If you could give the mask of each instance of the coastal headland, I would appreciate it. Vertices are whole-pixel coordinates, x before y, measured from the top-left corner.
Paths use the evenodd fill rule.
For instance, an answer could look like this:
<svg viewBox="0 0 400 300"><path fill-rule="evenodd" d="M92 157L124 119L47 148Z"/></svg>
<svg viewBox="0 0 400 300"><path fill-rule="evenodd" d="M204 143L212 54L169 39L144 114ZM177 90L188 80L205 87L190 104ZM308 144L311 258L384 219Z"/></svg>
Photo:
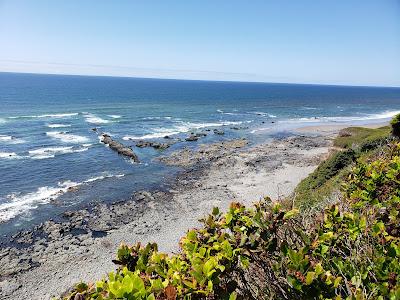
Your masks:
<svg viewBox="0 0 400 300"><path fill-rule="evenodd" d="M138 243L157 242L160 250L170 253L177 251L180 237L189 229L199 225L198 219L209 212L215 205L225 210L233 200L248 205L267 196L275 200L283 199L291 194L299 182L310 174L329 153L332 146L332 140L344 126L314 126L300 129L292 136L250 146L246 139L237 139L209 144L203 144L194 149L185 148L158 159L165 164L181 167L182 171L173 181L168 190L138 191L127 200L110 204L99 204L76 211L65 212L61 222L50 220L30 230L17 233L0 249L0 299L8 299L12 295L13 299L49 299L69 289L72 283L82 280L95 281L114 267L110 257L114 257L115 250L122 241L129 244Z"/></svg>

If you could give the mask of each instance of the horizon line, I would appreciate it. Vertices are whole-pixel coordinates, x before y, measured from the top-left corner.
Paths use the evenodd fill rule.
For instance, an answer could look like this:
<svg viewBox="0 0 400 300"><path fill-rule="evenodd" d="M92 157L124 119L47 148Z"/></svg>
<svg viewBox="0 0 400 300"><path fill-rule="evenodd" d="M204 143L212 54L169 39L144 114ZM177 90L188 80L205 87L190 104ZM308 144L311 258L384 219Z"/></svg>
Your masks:
<svg viewBox="0 0 400 300"><path fill-rule="evenodd" d="M221 83L225 82L230 83L243 83L266 84L298 85L325 86L348 87L358 87L381 88L400 88L400 86L390 85L375 85L353 84L337 83L339 84L327 83L298 82L288 82L266 81L237 80L231 79L224 80L204 79L177 78L153 77L146 77L123 75L118 75L96 74L82 74L60 73L38 72L27 72L5 71L0 70L0 74L15 74L38 75L65 76L88 77L101 77L118 78L141 79L167 80L176 81L189 81L212 82Z"/></svg>

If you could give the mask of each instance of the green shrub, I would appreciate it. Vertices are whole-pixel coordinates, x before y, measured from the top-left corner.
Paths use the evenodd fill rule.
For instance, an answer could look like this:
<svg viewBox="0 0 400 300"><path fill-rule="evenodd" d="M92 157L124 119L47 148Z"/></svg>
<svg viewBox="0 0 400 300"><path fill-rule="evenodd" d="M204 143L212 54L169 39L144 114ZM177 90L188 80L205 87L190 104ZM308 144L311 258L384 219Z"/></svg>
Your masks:
<svg viewBox="0 0 400 300"><path fill-rule="evenodd" d="M223 214L216 208L203 221L201 229L190 230L180 241L181 252L171 256L158 252L156 243L143 247L139 244L132 246L120 245L115 262L120 267L95 284L79 284L66 299L228 299L362 299L400 299L400 143L395 143L387 149L386 154L373 161L364 163L358 162L344 183L343 197L338 203L313 216L311 226L304 224L298 210L287 210L267 199L247 208L234 202L227 213ZM336 156L334 166L325 169L328 177L351 157L349 153Z"/></svg>
<svg viewBox="0 0 400 300"><path fill-rule="evenodd" d="M339 151L332 154L324 161L307 177L301 181L295 190L294 202L297 207L309 207L315 203L322 201L323 198L331 195L333 189L339 185L338 182L341 178L336 177L342 170L351 165L356 158L356 152L351 149L343 151Z"/></svg>
<svg viewBox="0 0 400 300"><path fill-rule="evenodd" d="M400 137L400 114L398 114L391 120L390 125L391 123L392 134L397 137Z"/></svg>

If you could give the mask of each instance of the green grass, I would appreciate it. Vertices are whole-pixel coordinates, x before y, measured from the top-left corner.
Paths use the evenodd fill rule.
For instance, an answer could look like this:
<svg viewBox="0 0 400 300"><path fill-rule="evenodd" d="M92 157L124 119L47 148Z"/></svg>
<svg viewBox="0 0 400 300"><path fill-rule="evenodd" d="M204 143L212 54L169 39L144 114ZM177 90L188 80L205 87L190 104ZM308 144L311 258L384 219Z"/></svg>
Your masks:
<svg viewBox="0 0 400 300"><path fill-rule="evenodd" d="M356 127L352 127L346 128L341 130L338 136L334 141L334 146L339 147L345 149L351 149L349 148L355 149L364 147L381 141L385 139L390 135L391 131L390 126L386 126L374 129L372 128Z"/></svg>
<svg viewBox="0 0 400 300"><path fill-rule="evenodd" d="M343 129L335 139L333 145L341 149L331 155L323 162L319 165L317 169L306 178L299 183L295 190L293 202L295 206L304 209L310 208L330 197L340 189L340 183L348 173L352 164L357 160L364 160L373 154L381 145L385 145L391 133L391 128L388 126L377 128L376 129L359 127L351 127Z"/></svg>
<svg viewBox="0 0 400 300"><path fill-rule="evenodd" d="M318 166L316 170L298 184L295 190L294 197L294 202L295 206L303 209L312 208L315 204L320 202L334 193L340 185L340 183L347 172L350 166L356 158L356 153L350 149L345 151L339 151L334 153Z"/></svg>

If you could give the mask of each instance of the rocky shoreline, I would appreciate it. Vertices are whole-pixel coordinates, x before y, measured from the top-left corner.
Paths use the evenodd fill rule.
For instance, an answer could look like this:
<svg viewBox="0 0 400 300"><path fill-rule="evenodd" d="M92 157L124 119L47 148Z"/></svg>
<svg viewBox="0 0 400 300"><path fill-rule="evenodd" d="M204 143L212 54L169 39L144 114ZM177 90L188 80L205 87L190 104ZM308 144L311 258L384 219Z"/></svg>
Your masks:
<svg viewBox="0 0 400 300"><path fill-rule="evenodd" d="M211 210L213 206L226 208L231 201L241 201L248 205L266 195L276 199L289 195L300 180L308 175L329 151L331 135L312 137L301 135L274 141L270 143L252 146L248 146L248 141L244 139L233 140L200 146L195 150L186 148L159 159L162 163L180 167L184 169L166 191L139 191L128 200L109 204L99 204L79 210L64 213L62 221L48 221L27 231L17 233L7 242L0 244L0 299L48 299L66 290L75 282L82 280L93 281L114 268L111 261L118 245L123 241L128 243L157 241L161 251L176 252L178 239L188 229L198 225L197 219Z"/></svg>

